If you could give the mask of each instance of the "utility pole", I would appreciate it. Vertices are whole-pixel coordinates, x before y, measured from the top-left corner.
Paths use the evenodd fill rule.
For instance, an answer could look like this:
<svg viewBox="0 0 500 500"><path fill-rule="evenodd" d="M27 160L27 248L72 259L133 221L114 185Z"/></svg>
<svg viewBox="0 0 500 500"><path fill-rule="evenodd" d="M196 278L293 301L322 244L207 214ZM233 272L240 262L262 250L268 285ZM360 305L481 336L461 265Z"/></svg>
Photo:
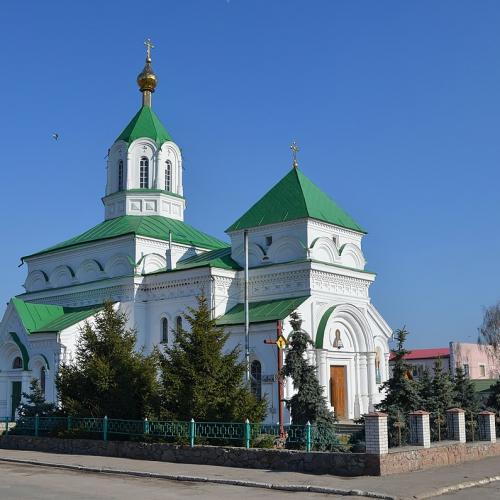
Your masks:
<svg viewBox="0 0 500 500"><path fill-rule="evenodd" d="M278 372L277 376L278 390L278 407L279 429L280 438L285 438L283 409L284 397L284 379L282 375L283 361L283 350L287 344L282 332L283 331L282 320L277 320L277 332L276 339L268 339L264 340L264 343L270 345L275 345L277 348L277 366Z"/></svg>

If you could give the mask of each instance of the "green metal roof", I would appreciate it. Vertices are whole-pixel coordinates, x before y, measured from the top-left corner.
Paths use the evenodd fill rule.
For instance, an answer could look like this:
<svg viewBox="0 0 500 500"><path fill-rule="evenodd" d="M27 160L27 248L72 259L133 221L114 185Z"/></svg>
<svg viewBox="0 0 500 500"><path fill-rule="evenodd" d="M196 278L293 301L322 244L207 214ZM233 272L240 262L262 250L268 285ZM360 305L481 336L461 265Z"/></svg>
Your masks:
<svg viewBox="0 0 500 500"><path fill-rule="evenodd" d="M327 195L309 179L297 169L295 167L242 216L226 230L227 232L305 218L312 218L356 231L366 233L364 229L359 225Z"/></svg>
<svg viewBox="0 0 500 500"><path fill-rule="evenodd" d="M133 234L168 241L170 231L174 242L207 249L218 249L227 247L227 243L210 236L181 221L155 215L145 216L138 216L126 215L105 221L85 232L75 237L36 253L21 258L23 259L92 242L118 237L129 234Z"/></svg>
<svg viewBox="0 0 500 500"><path fill-rule="evenodd" d="M283 319L285 318L305 301L310 296L303 296L294 298L255 302L249 304L249 317L250 323L268 322ZM217 320L217 325L232 325L244 323L244 303L239 303L219 318Z"/></svg>
<svg viewBox="0 0 500 500"><path fill-rule="evenodd" d="M176 269L187 269L199 267L212 267L225 269L242 270L241 266L231 258L231 247L224 248L207 252L182 260L177 263Z"/></svg>
<svg viewBox="0 0 500 500"><path fill-rule="evenodd" d="M130 144L136 139L144 137L150 138L160 145L167 141L172 141L172 139L153 110L148 106L142 106L126 127L118 137L115 142L122 140Z"/></svg>
<svg viewBox="0 0 500 500"><path fill-rule="evenodd" d="M29 334L38 333L59 332L95 314L102 309L102 306L93 306L74 308L65 307L57 305L41 304L29 303L17 298L13 298L12 302L24 327Z"/></svg>
<svg viewBox="0 0 500 500"><path fill-rule="evenodd" d="M492 386L496 384L497 380L498 379L471 379L471 381L474 387L474 391L477 393L481 392L485 392L486 393L491 391Z"/></svg>

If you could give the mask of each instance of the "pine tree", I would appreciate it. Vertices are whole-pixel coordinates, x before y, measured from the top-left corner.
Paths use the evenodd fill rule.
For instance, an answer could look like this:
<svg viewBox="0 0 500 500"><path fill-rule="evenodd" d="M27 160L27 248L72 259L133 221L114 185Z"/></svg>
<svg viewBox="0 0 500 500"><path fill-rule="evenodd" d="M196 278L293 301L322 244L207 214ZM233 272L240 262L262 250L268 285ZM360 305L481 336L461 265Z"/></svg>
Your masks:
<svg viewBox="0 0 500 500"><path fill-rule="evenodd" d="M470 417L470 413L475 414L479 411L479 402L475 392L474 386L472 382L461 367L457 367L455 375L453 379L455 395L454 407L462 408Z"/></svg>
<svg viewBox="0 0 500 500"><path fill-rule="evenodd" d="M500 412L500 380L497 380L495 384L490 387L490 394L486 403L487 408L491 410L491 411Z"/></svg>
<svg viewBox="0 0 500 500"><path fill-rule="evenodd" d="M305 357L308 346L313 344L306 333L301 328L302 321L297 312L290 314L292 330L289 339L290 348L287 354L286 363L283 369L283 375L292 378L293 384L297 392L286 402L287 406L291 413L293 425L305 425L308 421L312 424L333 424L335 420L332 412L328 409L326 400L323 391L316 374L316 367L309 364Z"/></svg>
<svg viewBox="0 0 500 500"><path fill-rule="evenodd" d="M244 383L245 365L238 361L240 352L238 347L226 352L225 347L229 335L221 328L217 327L205 296L201 294L198 298L198 305L197 309L189 308L184 317L190 325L189 329L180 328L174 331L174 341L172 346L166 347L165 353L160 355L162 391L162 404L164 417L169 419L207 421L241 422L248 418L252 422L261 422L265 416L267 405L265 400L258 401Z"/></svg>
<svg viewBox="0 0 500 500"><path fill-rule="evenodd" d="M57 380L57 386L63 412L69 415L80 416L102 417L106 415L111 418L138 419L154 416L158 411L158 403L159 387L157 378L158 372L157 354L155 352L147 356L135 349L136 335L134 330L126 329L126 314L115 310L112 302L107 302L95 318L95 326L88 322L82 328L77 344L74 362L63 364L60 369Z"/></svg>
<svg viewBox="0 0 500 500"><path fill-rule="evenodd" d="M383 401L377 405L377 409L388 414L388 418L389 440L392 446L405 443L408 435L408 414L412 411L420 409L422 403L419 394L418 385L411 376L411 367L404 357L412 351L405 350L405 343L409 332L403 327L395 332L395 338L397 342L397 347L394 351L394 361L392 377L383 383L380 390L385 392L385 397Z"/></svg>
<svg viewBox="0 0 500 500"><path fill-rule="evenodd" d="M23 399L18 408L18 413L20 418L27 417L33 417L37 415L40 417L45 417L57 414L58 410L55 404L47 402L44 394L37 379L32 379L30 383L30 388L29 393L22 393Z"/></svg>
<svg viewBox="0 0 500 500"><path fill-rule="evenodd" d="M421 402L421 409L427 411L431 402L433 398L433 394L432 379L429 369L425 368L421 376L418 381L418 390Z"/></svg>
<svg viewBox="0 0 500 500"><path fill-rule="evenodd" d="M448 373L443 370L442 362L439 357L434 364L434 372L432 382L432 397L428 404L427 410L435 414L445 415L447 409L453 407L456 397L454 385Z"/></svg>

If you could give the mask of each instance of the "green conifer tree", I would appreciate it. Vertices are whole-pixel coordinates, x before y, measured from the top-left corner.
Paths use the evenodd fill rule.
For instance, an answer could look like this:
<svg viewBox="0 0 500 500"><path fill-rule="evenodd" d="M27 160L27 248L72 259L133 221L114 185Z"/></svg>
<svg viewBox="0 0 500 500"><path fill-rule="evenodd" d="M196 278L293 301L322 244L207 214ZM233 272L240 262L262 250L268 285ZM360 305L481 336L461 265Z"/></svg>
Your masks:
<svg viewBox="0 0 500 500"><path fill-rule="evenodd" d="M141 419L157 415L159 408L158 362L156 353L147 356L136 350L136 331L125 328L127 319L124 313L115 310L111 302L106 302L102 311L96 315L95 326L87 321L83 327L77 343L74 361L61 365L57 380L57 386L63 413L74 416L103 417L129 419Z"/></svg>
<svg viewBox="0 0 500 500"><path fill-rule="evenodd" d="M285 366L283 368L283 376L292 377L293 385L297 392L286 402L294 425L305 425L308 421L312 424L333 424L335 420L333 413L328 409L326 399L323 393L323 389L318 380L315 367L309 364L305 357L306 350L312 343L307 333L301 329L302 321L298 313L294 312L290 315L292 330L288 342L290 347L287 353Z"/></svg>
<svg viewBox="0 0 500 500"><path fill-rule="evenodd" d="M244 383L245 364L238 361L240 353L238 347L226 352L225 346L229 335L221 328L216 326L205 296L201 294L198 298L198 308L189 308L184 317L189 324L189 329L180 328L174 331L174 341L172 345L165 348L165 353L160 355L162 391L162 405L164 418L182 420L212 421L241 422L248 418L252 422L261 422L265 416L267 405L265 400L257 400Z"/></svg>
<svg viewBox="0 0 500 500"><path fill-rule="evenodd" d="M479 401L476 395L474 385L469 377L465 373L461 367L457 367L455 375L453 379L455 396L454 406L464 409L468 415L478 413L480 406Z"/></svg>
<svg viewBox="0 0 500 500"><path fill-rule="evenodd" d="M30 383L30 388L29 393L23 393L23 400L18 408L18 414L20 418L27 417L33 417L37 415L41 417L51 416L59 412L55 404L47 402L44 394L37 379L32 379Z"/></svg>
<svg viewBox="0 0 500 500"><path fill-rule="evenodd" d="M408 414L412 411L421 409L421 401L418 384L413 379L411 375L411 366L404 357L412 351L405 350L405 344L408 332L404 327L395 332L395 339L397 342L397 348L393 351L394 355L393 370L392 377L382 384L380 391L385 393L385 397L381 403L377 405L377 409L388 414L388 427L389 441L392 446L403 444L407 441L408 431Z"/></svg>
<svg viewBox="0 0 500 500"><path fill-rule="evenodd" d="M418 380L418 390L421 402L421 409L427 411L433 398L433 394L432 377L428 368L425 368L422 374Z"/></svg>
<svg viewBox="0 0 500 500"><path fill-rule="evenodd" d="M500 380L497 380L495 384L491 386L490 391L491 391L488 398L486 403L486 407L491 411L500 412Z"/></svg>

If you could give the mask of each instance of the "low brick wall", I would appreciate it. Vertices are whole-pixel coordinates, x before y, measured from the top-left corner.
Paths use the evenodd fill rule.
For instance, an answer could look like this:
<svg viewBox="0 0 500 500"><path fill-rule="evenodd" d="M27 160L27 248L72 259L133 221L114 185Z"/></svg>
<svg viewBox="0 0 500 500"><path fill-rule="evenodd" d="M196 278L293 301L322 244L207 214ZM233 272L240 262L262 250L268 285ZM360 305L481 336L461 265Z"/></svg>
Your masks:
<svg viewBox="0 0 500 500"><path fill-rule="evenodd" d="M446 441L438 443L432 443L431 448L411 447L394 448L390 449L388 454L380 456L380 475L384 475L422 470L449 465L500 455L500 443L492 443L484 441L471 442L467 443L459 443L456 441Z"/></svg>
<svg viewBox="0 0 500 500"><path fill-rule="evenodd" d="M180 463L201 464L248 468L280 470L346 476L379 475L379 457L360 453L349 453L307 452L291 450L251 449L231 447L199 446L193 447L160 443L142 443L122 441L104 441L81 439L68 439L9 435L0 438L0 448L38 451L58 453L93 455Z"/></svg>
<svg viewBox="0 0 500 500"><path fill-rule="evenodd" d="M0 448L72 454L78 454L183 463L302 472L317 474L329 474L341 476L384 475L422 470L500 455L500 443L478 442L464 444L453 441L433 443L431 448L414 447L392 448L388 454L378 456L361 453L351 453L307 452L291 450L248 449L232 447L198 446L193 448L183 445L176 445L160 443L142 443L122 441L105 441L82 439L69 439L8 435L0 438Z"/></svg>

